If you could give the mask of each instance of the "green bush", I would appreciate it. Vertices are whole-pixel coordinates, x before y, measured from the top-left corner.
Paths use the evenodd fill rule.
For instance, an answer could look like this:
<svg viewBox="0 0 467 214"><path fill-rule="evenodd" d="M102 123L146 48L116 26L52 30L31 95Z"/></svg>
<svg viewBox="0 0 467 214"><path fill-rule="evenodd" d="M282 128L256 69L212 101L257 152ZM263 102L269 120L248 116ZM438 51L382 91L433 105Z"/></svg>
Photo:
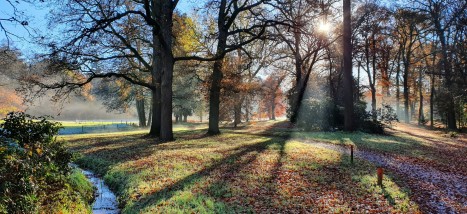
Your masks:
<svg viewBox="0 0 467 214"><path fill-rule="evenodd" d="M390 127L391 127L393 122L397 122L399 121L396 113L394 109L390 105L384 104L383 103L382 108L379 108L377 113L378 117L378 120Z"/></svg>
<svg viewBox="0 0 467 214"><path fill-rule="evenodd" d="M35 117L19 112L15 113L9 113L0 126L0 213L18 213L55 212L55 209L69 209L67 208L57 208L57 206L66 206L69 201L78 201L87 198L75 193L73 187L70 183L71 168L69 166L72 156L66 149L63 142L56 141L56 136L61 126L59 123L47 121L48 117Z"/></svg>
<svg viewBox="0 0 467 214"><path fill-rule="evenodd" d="M302 102L300 111L297 120L297 125L302 128L308 131L329 130L336 126L340 117L340 113L337 107L331 101L327 99L323 100L313 99L307 99Z"/></svg>
<svg viewBox="0 0 467 214"><path fill-rule="evenodd" d="M297 121L297 126L307 131L327 131L342 130L344 125L344 107L334 103L331 99L305 99L302 103ZM390 122L394 120L390 111L392 109L385 108L379 118L382 120L373 121L370 113L366 111L366 103L362 101L358 101L354 103L354 118L356 129L368 133L384 134L384 127L381 121Z"/></svg>

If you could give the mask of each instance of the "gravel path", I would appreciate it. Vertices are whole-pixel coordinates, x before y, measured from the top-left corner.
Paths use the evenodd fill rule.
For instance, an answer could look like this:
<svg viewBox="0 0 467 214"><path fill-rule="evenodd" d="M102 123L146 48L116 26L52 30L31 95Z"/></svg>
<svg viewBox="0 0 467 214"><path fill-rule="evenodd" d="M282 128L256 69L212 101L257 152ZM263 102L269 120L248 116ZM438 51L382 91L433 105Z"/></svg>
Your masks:
<svg viewBox="0 0 467 214"><path fill-rule="evenodd" d="M429 166L405 162L393 156L379 153L374 151L360 150L355 149L354 153L355 157L366 160L390 170L398 174L401 178L405 180L411 190L414 199L419 205L422 211L426 213L467 213L467 176L460 175L446 172L442 172ZM306 140L304 142L315 146L332 150L345 154L350 154L350 149L343 146L327 143Z"/></svg>

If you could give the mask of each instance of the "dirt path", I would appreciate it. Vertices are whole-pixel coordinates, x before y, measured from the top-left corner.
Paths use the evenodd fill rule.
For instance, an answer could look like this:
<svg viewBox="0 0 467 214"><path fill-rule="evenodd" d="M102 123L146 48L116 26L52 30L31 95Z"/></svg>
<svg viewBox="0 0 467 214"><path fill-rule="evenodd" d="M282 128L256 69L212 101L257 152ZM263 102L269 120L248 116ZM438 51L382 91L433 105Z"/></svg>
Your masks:
<svg viewBox="0 0 467 214"><path fill-rule="evenodd" d="M434 146L439 146L436 148L447 150L463 149L467 149L467 135L464 133L457 133L455 137L450 137L449 134L444 132L440 130L431 130L411 124L397 123L390 129L386 129L387 132L392 135L398 136L402 135L406 135L426 142Z"/></svg>
<svg viewBox="0 0 467 214"><path fill-rule="evenodd" d="M381 166L394 172L403 179L411 190L415 201L419 204L422 211L428 213L467 213L467 177L462 175L454 174L447 172L442 172L429 166L405 162L390 155L378 153L373 151L355 150L355 157L366 160ZM349 149L342 146L332 144L307 140L303 141L314 146L330 149L345 154L350 154Z"/></svg>

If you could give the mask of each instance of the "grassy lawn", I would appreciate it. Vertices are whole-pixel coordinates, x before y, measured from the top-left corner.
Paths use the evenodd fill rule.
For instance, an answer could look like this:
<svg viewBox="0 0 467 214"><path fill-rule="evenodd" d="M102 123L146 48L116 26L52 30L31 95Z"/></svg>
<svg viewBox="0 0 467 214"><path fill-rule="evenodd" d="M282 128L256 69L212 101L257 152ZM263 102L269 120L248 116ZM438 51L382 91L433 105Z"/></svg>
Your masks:
<svg viewBox="0 0 467 214"><path fill-rule="evenodd" d="M395 155L408 161L421 162L425 163L445 171L467 172L467 158L464 157L467 152L467 146L460 142L441 136L443 135L426 137L413 135L402 132L396 132L390 135L376 135L359 132L352 133L338 132L296 132L291 135L297 138L303 138L336 144L352 144L359 148L361 148Z"/></svg>
<svg viewBox="0 0 467 214"><path fill-rule="evenodd" d="M55 121L61 123L63 127L73 127L90 126L98 126L107 125L116 124L120 124L120 122L111 122L105 121L107 122L89 121L78 122L72 121ZM123 124L125 124L124 122Z"/></svg>
<svg viewBox="0 0 467 214"><path fill-rule="evenodd" d="M210 137L202 137L204 130L193 128L180 128L175 133L178 140L174 142L155 144L144 138L142 133L127 133L72 136L63 138L70 142L68 147L81 155L76 162L84 168L88 168L100 174L117 195L124 213L224 213L247 212L297 212L310 211L314 213L365 212L416 212L419 208L409 199L407 190L398 187L393 181L391 176L385 176L383 189L376 185L376 167L367 162L357 161L353 166L349 164L349 157L343 156L336 152L291 140L285 136L272 136L238 133L231 130L223 130L224 134Z"/></svg>

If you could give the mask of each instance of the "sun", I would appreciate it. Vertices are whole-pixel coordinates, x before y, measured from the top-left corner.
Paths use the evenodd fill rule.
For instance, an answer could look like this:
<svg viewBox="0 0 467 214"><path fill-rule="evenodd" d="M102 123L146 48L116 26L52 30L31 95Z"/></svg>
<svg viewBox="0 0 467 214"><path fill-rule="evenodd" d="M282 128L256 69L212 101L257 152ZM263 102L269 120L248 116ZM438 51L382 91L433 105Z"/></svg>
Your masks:
<svg viewBox="0 0 467 214"><path fill-rule="evenodd" d="M331 25L327 22L322 21L322 23L321 21L318 27L318 29L320 32L327 33L331 31Z"/></svg>

